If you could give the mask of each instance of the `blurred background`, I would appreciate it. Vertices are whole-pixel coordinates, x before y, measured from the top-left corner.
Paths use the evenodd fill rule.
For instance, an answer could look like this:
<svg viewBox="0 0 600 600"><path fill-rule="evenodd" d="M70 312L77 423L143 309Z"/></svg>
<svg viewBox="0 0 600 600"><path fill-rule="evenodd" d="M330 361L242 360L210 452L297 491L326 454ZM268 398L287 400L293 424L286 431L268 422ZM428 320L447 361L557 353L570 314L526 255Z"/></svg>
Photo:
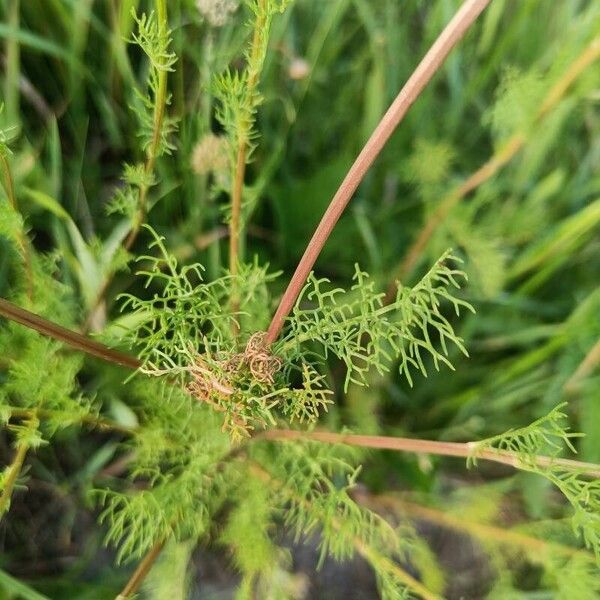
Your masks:
<svg viewBox="0 0 600 600"><path fill-rule="evenodd" d="M396 373L373 379L373 386L338 394L326 424L332 428L453 441L475 440L527 424L565 400L574 430L587 434L578 445L580 459L600 463L600 346L600 66L589 58L589 46L600 34L600 4L593 1L494 0L407 115L359 189L316 264L317 274L348 287L357 261L384 291L397 279L411 286L449 246L462 258L470 281L462 293L477 312L453 321L471 356L453 355L456 372L445 368L409 384ZM139 0L2 0L0 30L1 124L11 129L11 161L16 192L35 250L58 257L58 279L72 291L74 326L82 326L93 311L92 328L105 342L118 342L118 293L139 289L130 269L118 271L99 310L92 307L106 275L122 257L117 251L124 224L106 208L120 184L124 165L142 157L130 104L148 66L140 51L128 44L134 23L130 9L149 10L153 7ZM460 4L457 0L296 0L275 22L261 87L264 101L258 112L259 144L249 168L245 260L257 260L282 274L273 284L273 299L282 292L325 208L353 160L408 76ZM445 573L439 586L447 598L570 598L569 594L521 548L498 548L496 531L528 522L529 532L562 543L573 543L561 500L541 478L484 465L470 472L461 461L374 451L365 456L358 495L393 520L398 491ZM0 598L112 598L132 569L115 567L86 490L121 473L116 441L108 434L67 429L52 446L41 447L28 461L28 494L17 495L7 519L0 525ZM168 0L177 64L169 76L170 114L180 120L174 151L159 160L148 220L182 263L201 262L210 279L219 275L227 262L226 198L214 194L211 183L217 175L210 135L218 133L211 79L228 65L242 66L248 11L234 0ZM311 541L294 549L297 598L375 598L376 594L367 566L326 564L317 575ZM215 548L190 549L196 569L193 598L232 598L236 577L225 555ZM81 385L107 404L116 420L131 418L121 373L90 359L81 375ZM10 297L12 283L6 243L0 238L0 297ZM0 456L6 465L11 453L9 436L1 433ZM143 255L150 237L142 232L131 252ZM141 597L179 598L175 588ZM333 379L344 381L338 365L331 365Z"/></svg>

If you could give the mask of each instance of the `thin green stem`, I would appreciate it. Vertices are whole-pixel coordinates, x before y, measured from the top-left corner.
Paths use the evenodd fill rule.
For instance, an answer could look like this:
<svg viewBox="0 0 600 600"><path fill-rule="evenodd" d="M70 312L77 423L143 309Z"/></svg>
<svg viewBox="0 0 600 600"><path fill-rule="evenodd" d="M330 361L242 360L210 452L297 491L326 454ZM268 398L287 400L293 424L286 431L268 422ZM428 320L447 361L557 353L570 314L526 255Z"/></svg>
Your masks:
<svg viewBox="0 0 600 600"><path fill-rule="evenodd" d="M152 136L150 144L147 150L144 168L147 180L151 180L160 147L167 103L167 83L168 73L166 69L159 69L158 74L158 84L154 107ZM137 210L132 222L131 228L123 243L124 250L130 250L134 243L146 218L147 210L147 198L151 185L147 183L140 184ZM93 317L102 302L114 275L114 271L110 271L102 283L96 296L91 306L90 311L83 327L83 331L88 331ZM167 0L155 0L159 30L166 36L168 29Z"/></svg>
<svg viewBox="0 0 600 600"><path fill-rule="evenodd" d="M22 469L23 464L27 454L29 447L24 441L19 441L16 446L16 453L4 479L2 492L0 496L0 520L10 508L10 503L15 486ZM28 425L28 429L36 429L39 423L34 413L29 420Z"/></svg>
<svg viewBox="0 0 600 600"><path fill-rule="evenodd" d="M147 152L147 159L144 168L147 176L151 176L154 170L156 160L158 155L162 134L162 130L165 116L167 100L167 71L161 68L158 73L158 85L154 108L153 125L153 130L151 142ZM146 217L147 207L147 196L150 186L145 184L140 187L138 205L138 211L133 223L132 228L124 244L125 249L129 250L132 246ZM168 21L166 0L156 0L157 20L159 29L165 36L168 29Z"/></svg>
<svg viewBox="0 0 600 600"><path fill-rule="evenodd" d="M20 230L18 235L17 242L22 255L27 283L27 295L30 302L33 300L33 277L29 244L24 231ZM15 192L11 168L5 153L0 150L0 168L3 178L3 184L9 203L14 211L18 213L18 205Z"/></svg>
<svg viewBox="0 0 600 600"><path fill-rule="evenodd" d="M19 120L19 102L20 52L20 41L17 35L12 36L8 35L6 39L5 49L6 71L4 86L4 98L5 102L7 119L10 124L16 124ZM7 14L6 18L8 26L14 31L19 31L20 13L20 0L8 0L6 12Z"/></svg>
<svg viewBox="0 0 600 600"><path fill-rule="evenodd" d="M235 170L231 194L231 217L229 223L229 270L232 277L232 288L231 301L233 313L239 309L239 302L236 278L239 269L241 237L241 213L250 129L252 120L248 119L241 122L238 134L238 145L236 153ZM258 0L257 16L255 21L250 53L249 63L254 66L259 63L259 57L261 50L261 38L267 25L266 0ZM260 69L253 68L249 69L246 93L251 98L255 95L255 91L259 81Z"/></svg>
<svg viewBox="0 0 600 600"><path fill-rule="evenodd" d="M11 418L24 418L29 419L35 416L42 418L54 418L63 417L67 420L73 421L72 414L65 412L49 410L50 409L30 409L8 406L4 406L5 410L10 413ZM77 421L103 430L109 430L130 435L135 434L135 428L127 427L109 419L91 414L77 416Z"/></svg>

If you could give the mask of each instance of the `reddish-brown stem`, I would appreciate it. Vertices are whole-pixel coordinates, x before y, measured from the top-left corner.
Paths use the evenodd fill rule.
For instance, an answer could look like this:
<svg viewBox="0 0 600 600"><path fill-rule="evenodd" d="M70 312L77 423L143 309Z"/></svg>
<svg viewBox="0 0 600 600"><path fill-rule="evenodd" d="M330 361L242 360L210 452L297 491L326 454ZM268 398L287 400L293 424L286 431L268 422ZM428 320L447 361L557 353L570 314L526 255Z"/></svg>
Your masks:
<svg viewBox="0 0 600 600"><path fill-rule="evenodd" d="M164 547L165 541L160 541L155 544L146 555L140 563L119 595L118 595L116 600L124 600L134 595L137 591Z"/></svg>
<svg viewBox="0 0 600 600"><path fill-rule="evenodd" d="M526 465L517 453L492 449L478 449L477 442L460 443L395 437L351 434L343 434L321 431L306 432L293 430L284 430L272 429L255 436L260 439L279 440L292 440L309 439L325 443L350 445L360 447L391 450L405 452L428 454L466 458L496 462L516 468L522 468ZM545 467L556 466L578 470L587 476L596 478L600 477L600 465L584 462L539 455L531 458L537 466Z"/></svg>
<svg viewBox="0 0 600 600"><path fill-rule="evenodd" d="M136 370L141 365L141 361L136 358L108 347L92 339L47 320L33 313L15 305L4 299L0 298L0 315L35 330L40 333L98 358Z"/></svg>
<svg viewBox="0 0 600 600"><path fill-rule="evenodd" d="M490 0L466 0L432 46L410 77L382 119L356 159L333 198L311 239L282 298L270 325L266 340L270 344L277 339L286 317L291 310L326 241L360 183L390 137L402 120L411 106L442 64L450 52L488 4Z"/></svg>

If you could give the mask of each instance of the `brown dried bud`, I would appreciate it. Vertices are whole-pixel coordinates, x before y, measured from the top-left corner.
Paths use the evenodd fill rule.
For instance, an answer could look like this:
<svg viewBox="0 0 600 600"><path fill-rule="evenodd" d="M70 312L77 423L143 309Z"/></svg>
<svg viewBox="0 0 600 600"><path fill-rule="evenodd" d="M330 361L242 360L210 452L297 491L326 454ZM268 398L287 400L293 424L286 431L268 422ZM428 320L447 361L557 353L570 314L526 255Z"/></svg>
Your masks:
<svg viewBox="0 0 600 600"><path fill-rule="evenodd" d="M220 173L226 170L228 165L228 154L227 141L225 137L215 135L211 133L202 137L194 148L191 162L192 168L197 175L205 175L211 173Z"/></svg>

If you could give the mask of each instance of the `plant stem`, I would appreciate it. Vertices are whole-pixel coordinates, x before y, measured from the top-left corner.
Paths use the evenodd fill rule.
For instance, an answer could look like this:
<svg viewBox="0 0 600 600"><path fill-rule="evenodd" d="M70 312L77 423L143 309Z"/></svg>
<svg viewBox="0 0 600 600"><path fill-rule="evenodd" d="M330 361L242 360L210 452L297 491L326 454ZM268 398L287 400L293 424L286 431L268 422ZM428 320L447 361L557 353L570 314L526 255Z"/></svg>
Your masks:
<svg viewBox="0 0 600 600"><path fill-rule="evenodd" d="M418 595L425 600L442 600L440 596L432 592L419 581L413 577L407 572L391 560L374 549L366 545L359 539L354 539L354 545L358 553L369 562L374 563L378 562L382 564L387 571L393 573L396 578Z"/></svg>
<svg viewBox="0 0 600 600"><path fill-rule="evenodd" d="M28 450L28 445L22 443L17 446L17 451L13 460L9 467L8 474L4 482L4 486L0 498L0 520L4 516L10 505L10 501L15 484L22 467L25 458Z"/></svg>
<svg viewBox="0 0 600 600"><path fill-rule="evenodd" d="M98 358L133 369L139 368L142 363L136 358L108 347L92 339L47 320L31 312L19 307L4 299L0 298L0 315L34 330L41 334L45 335Z"/></svg>
<svg viewBox="0 0 600 600"><path fill-rule="evenodd" d="M232 277L232 292L231 299L232 309L235 313L239 308L239 301L236 280L239 268L240 254L241 212L244 183L247 159L249 129L251 121L241 123L238 137L238 146L236 154L235 172L231 195L231 217L229 223L229 270ZM267 24L265 0L258 0L257 16L255 21L251 46L249 64L254 65L258 64L261 50L261 37ZM254 96L260 74L260 69L253 68L248 71L247 88L245 93L251 98Z"/></svg>
<svg viewBox="0 0 600 600"><path fill-rule="evenodd" d="M144 170L149 179L153 173L160 145L167 102L167 78L168 74L165 69L158 69L158 86L154 106L152 138L146 154L146 161L144 165ZM130 250L138 236L141 227L145 220L147 212L147 198L150 187L146 182L139 186L138 206L136 214L133 219L130 231L124 241L123 246L125 250ZM91 305L89 313L83 327L84 331L88 330L93 316L100 305L114 276L114 272L109 272L102 283L94 300ZM168 30L168 20L166 0L155 0L158 28L166 34Z"/></svg>
<svg viewBox="0 0 600 600"><path fill-rule="evenodd" d="M135 429L130 427L123 426L116 422L105 418L89 414L87 415L81 415L77 420L81 423L83 423L106 430L110 430L130 435L135 434ZM56 411L45 409L27 409L9 406L4 407L11 417L22 418L27 418L38 417L42 418L58 417L62 415L66 418L73 417L65 412Z"/></svg>
<svg viewBox="0 0 600 600"><path fill-rule="evenodd" d="M116 598L116 600L124 600L134 595L151 569L163 548L165 544L165 540L163 540L158 542L153 546L140 563L121 592Z"/></svg>
<svg viewBox="0 0 600 600"><path fill-rule="evenodd" d="M270 429L259 434L253 439L282 440L291 440L310 439L324 443L341 444L360 447L418 453L486 460L510 466L517 469L523 468L524 463L519 455L513 452L490 449L478 449L477 442L468 442L464 443L382 436L351 434L344 434L322 431L307 432L283 429ZM600 478L600 465L585 462L540 455L532 458L538 466L546 467L553 466L561 466L567 469L575 469L587 476L594 478Z"/></svg>
<svg viewBox="0 0 600 600"><path fill-rule="evenodd" d="M151 142L147 152L147 159L144 167L146 175L150 176L153 172L160 145L163 124L165 115L167 99L167 71L161 68L158 73L158 88L154 106L153 125L153 130ZM132 246L139 232L141 226L145 219L147 207L146 206L147 194L150 186L145 184L140 187L139 194L138 211L130 232L124 243L125 250L129 250ZM166 0L156 0L157 21L159 30L166 36L168 29L168 21Z"/></svg>
<svg viewBox="0 0 600 600"><path fill-rule="evenodd" d="M20 63L20 43L18 37L16 36L7 36L5 47L6 65L6 73L4 85L4 97L6 108L7 121L10 123L18 123L19 117L19 91ZM20 0L8 0L6 10L6 21L10 28L15 32L19 30L20 14Z"/></svg>
<svg viewBox="0 0 600 600"><path fill-rule="evenodd" d="M326 241L360 183L390 137L402 120L411 106L443 63L450 52L488 4L490 0L466 0L440 35L412 74L388 110L363 148L338 189L321 220L310 241L282 298L268 330L266 342L272 344L278 337L286 317L291 310Z"/></svg>
<svg viewBox="0 0 600 600"><path fill-rule="evenodd" d="M22 440L17 443L15 456L11 464L8 468L8 473L4 479L2 492L0 496L0 520L4 515L9 509L12 495L16 482L21 471L29 446ZM37 427L38 421L34 413L29 422L28 427L32 429Z"/></svg>
<svg viewBox="0 0 600 600"><path fill-rule="evenodd" d="M136 593L145 578L151 569L163 548L168 540L168 537L156 543L148 552L136 569L124 588L115 600L124 600ZM241 446L230 448L230 450L215 464L215 470L218 471L225 467L226 463L243 455L243 450Z"/></svg>
<svg viewBox="0 0 600 600"><path fill-rule="evenodd" d="M396 280L401 280L406 278L412 273L420 256L436 230L446 218L452 209L456 205L471 192L491 178L519 152L527 141L528 132L517 132L505 142L499 150L483 165L467 179L448 194L440 203L428 220L409 249L398 269L389 289L386 297L388 301L394 297L397 286ZM534 120L534 125L538 124L555 107L578 77L600 57L600 38L595 38L568 68L563 75L550 90L544 100Z"/></svg>
<svg viewBox="0 0 600 600"><path fill-rule="evenodd" d="M14 188L14 183L10 166L5 153L0 150L0 167L3 177L3 184L9 203L14 211L18 213L18 205ZM28 241L22 228L18 235L17 242L23 258L27 283L27 295L30 302L33 300L33 276L32 272L30 251Z"/></svg>

